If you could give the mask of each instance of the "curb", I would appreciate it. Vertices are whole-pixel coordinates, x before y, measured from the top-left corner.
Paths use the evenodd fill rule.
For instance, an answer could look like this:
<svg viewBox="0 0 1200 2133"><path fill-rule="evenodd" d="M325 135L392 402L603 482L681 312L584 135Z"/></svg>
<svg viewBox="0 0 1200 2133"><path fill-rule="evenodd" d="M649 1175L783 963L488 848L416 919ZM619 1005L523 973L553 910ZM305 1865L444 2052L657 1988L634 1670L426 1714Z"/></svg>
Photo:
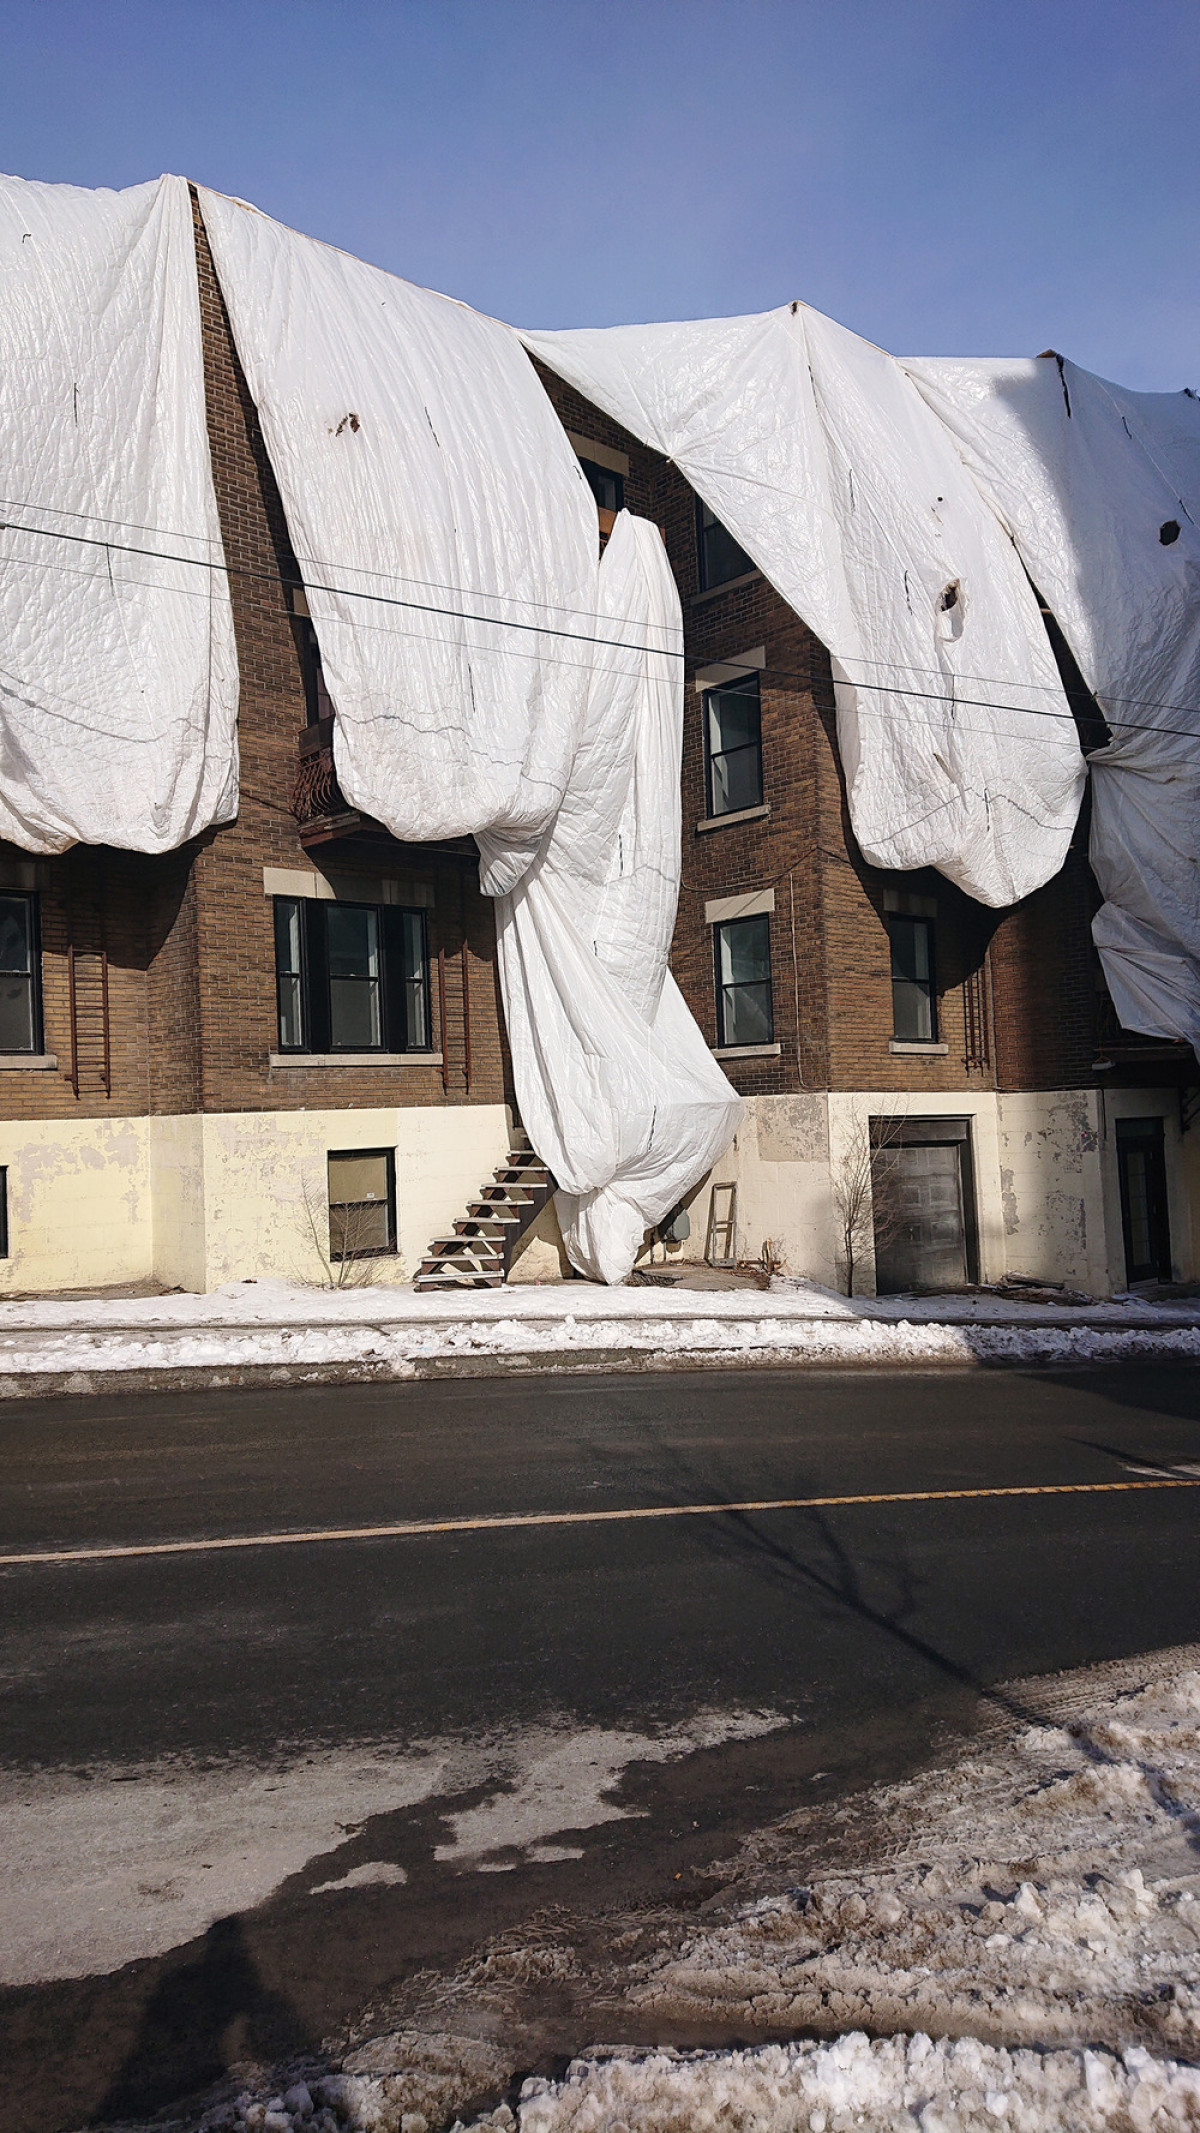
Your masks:
<svg viewBox="0 0 1200 2133"><path fill-rule="evenodd" d="M660 1374L670 1371L861 1371L885 1374L974 1369L1087 1368L1110 1362L1149 1362L1195 1368L1200 1357L1180 1353L1169 1336L1193 1330L1174 1323L1161 1327L1075 1327L1068 1330L1108 1333L1112 1352L1071 1356L1049 1342L1040 1356L1032 1344L1021 1354L957 1352L899 1357L856 1352L838 1354L832 1345L815 1354L795 1350L621 1347L358 1359L317 1362L140 1365L127 1367L9 1372L0 1367L0 1402L61 1397L283 1389L355 1384L394 1384L516 1377ZM1014 1327L1012 1320L949 1329L966 1334L984 1331L1060 1332L1060 1326Z"/></svg>

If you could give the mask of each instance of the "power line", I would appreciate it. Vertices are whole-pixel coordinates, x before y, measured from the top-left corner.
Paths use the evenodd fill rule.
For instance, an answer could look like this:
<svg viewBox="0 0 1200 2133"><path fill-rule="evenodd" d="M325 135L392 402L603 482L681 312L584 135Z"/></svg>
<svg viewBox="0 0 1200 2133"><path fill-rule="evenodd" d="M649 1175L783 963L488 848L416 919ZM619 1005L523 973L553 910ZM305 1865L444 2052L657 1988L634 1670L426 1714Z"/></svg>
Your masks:
<svg viewBox="0 0 1200 2133"><path fill-rule="evenodd" d="M683 648L636 643L617 637L558 628L547 624L497 616L480 615L435 603L301 580L295 590L325 592L331 597L366 601L370 605L441 617L490 629L516 630L526 635L627 651L641 657L649 656L685 660ZM76 534L0 520L0 530L92 547L235 576L278 587L290 585L277 574L219 560L206 560L119 542L100 536ZM1000 702L992 698L964 696L953 690L922 690L905 683L872 682L848 677L843 685L865 692L949 704L956 709L985 709L1013 716L1024 716L1053 721L1062 727L1075 722L1071 709L1062 710ZM811 687L814 677L786 669L752 666L733 658L712 663L749 675L766 673ZM1197 731L1116 719L1120 732L1141 732L1157 736L1196 740ZM1147 699L1124 699L1148 707L1188 716L1200 716L1200 707L1164 703L1157 705ZM48 560L21 559L23 567L66 570L67 566ZM997 678L997 686L1023 689L1052 686L1021 681L1008 683ZM991 728L961 726L960 731L987 733ZM476 655L496 649L476 645L470 648ZM484 594L482 598L516 599L521 596ZM937 670L900 667L901 671L932 673ZM858 663L879 666L891 663L864 661ZM647 629L671 627L649 623Z"/></svg>
<svg viewBox="0 0 1200 2133"><path fill-rule="evenodd" d="M310 579L291 581L269 572L255 572L227 562L222 555L210 560L190 556L164 555L160 551L118 542L107 536L70 536L50 527L0 522L0 530L27 532L49 538L70 539L123 552L261 579L272 583L295 584L297 590L323 590L335 597L361 598L386 604L418 607L424 604L357 590L348 586L320 586ZM468 588L442 581L418 579L406 574L369 569L362 565L333 563L308 556L296 558L298 568L334 572L342 568L387 584L411 586L420 590L443 592L456 598L502 601L597 622L607 619L597 610L536 601L524 595ZM220 548L220 536L199 535L126 520L107 520L100 514L70 512L54 506L0 498L0 510L46 511L93 525L111 525L138 532L150 532L161 538L185 540ZM958 682L1055 694L1065 687L1061 680L1041 682L1029 678L960 672L955 678ZM898 673L944 677L945 669L912 661L871 659L865 655L854 655L853 664ZM1139 697L1120 697L1105 691L1107 702L1192 716L1198 707ZM448 614L461 619L480 620L491 626L506 626L502 617L473 617L433 603L425 611ZM905 683L871 683L859 681L851 685L918 695ZM580 635L580 641L610 644L619 641L580 633L545 630L547 634ZM710 663L742 669L746 673L758 671L733 658ZM540 628L539 624L513 624L531 631ZM1023 709L1019 706L996 706L987 701L990 708ZM649 623L646 628L671 627ZM643 651L645 646L633 646L628 648Z"/></svg>

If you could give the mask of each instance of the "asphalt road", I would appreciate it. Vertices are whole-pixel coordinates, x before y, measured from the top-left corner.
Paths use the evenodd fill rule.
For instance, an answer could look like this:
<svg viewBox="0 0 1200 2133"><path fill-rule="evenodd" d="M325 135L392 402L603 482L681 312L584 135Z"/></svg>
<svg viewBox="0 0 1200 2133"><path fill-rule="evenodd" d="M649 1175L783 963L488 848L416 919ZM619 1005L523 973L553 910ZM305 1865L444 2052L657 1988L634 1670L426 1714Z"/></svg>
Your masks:
<svg viewBox="0 0 1200 2133"><path fill-rule="evenodd" d="M0 1554L43 1558L1 1568L5 1852L0 1892L5 2133L41 2133L158 2108L239 2059L317 2044L419 1971L435 1970L549 1903L589 1909L664 1894L738 1835L804 1801L912 1769L1001 1682L1200 1637L1200 1489L1107 1486L1200 1476L1200 1372L1123 1366L1068 1373L819 1374L809 1371L514 1380L5 1404L0 1410ZM690 1514L694 1506L893 1494L915 1499ZM241 1538L256 1544L127 1556L105 1550ZM361 1536L381 1524L472 1522L418 1535ZM568 1522L494 1527L498 1515L568 1514ZM633 1507L685 1515L594 1520ZM299 1530L336 1536L266 1545Z"/></svg>

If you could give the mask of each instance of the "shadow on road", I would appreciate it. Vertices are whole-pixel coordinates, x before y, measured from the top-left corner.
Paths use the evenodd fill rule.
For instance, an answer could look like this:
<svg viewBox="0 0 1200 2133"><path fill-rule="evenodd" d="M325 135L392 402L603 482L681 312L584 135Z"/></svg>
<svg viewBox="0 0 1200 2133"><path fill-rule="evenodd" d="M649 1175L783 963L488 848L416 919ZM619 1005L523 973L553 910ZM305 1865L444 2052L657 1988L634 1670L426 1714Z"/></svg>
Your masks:
<svg viewBox="0 0 1200 2133"><path fill-rule="evenodd" d="M93 2115L102 2121L155 2111L190 2090L204 2088L219 2079L232 2065L249 2059L275 2061L295 2051L303 2043L302 2024L287 1999L265 1986L246 1946L241 1921L233 1916L217 1920L205 1935L197 1954L161 1978L144 2009L138 2033L119 2071Z"/></svg>

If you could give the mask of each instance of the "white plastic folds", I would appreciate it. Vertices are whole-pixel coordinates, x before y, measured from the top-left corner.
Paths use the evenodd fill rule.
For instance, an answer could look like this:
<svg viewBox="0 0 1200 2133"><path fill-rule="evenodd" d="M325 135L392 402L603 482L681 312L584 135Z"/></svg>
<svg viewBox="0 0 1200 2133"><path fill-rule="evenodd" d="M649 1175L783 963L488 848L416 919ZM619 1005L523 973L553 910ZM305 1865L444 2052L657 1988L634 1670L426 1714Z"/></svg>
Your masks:
<svg viewBox="0 0 1200 2133"><path fill-rule="evenodd" d="M33 853L58 853L77 841L162 853L237 811L237 683L232 617L206 433L199 304L190 200L184 179L168 177L118 193L0 179L0 836Z"/></svg>
<svg viewBox="0 0 1200 2133"><path fill-rule="evenodd" d="M742 1110L666 972L679 878L682 645L678 599L657 531L622 517L600 570L594 502L565 434L511 329L297 234L225 197L202 191L201 206L234 335L278 481L336 713L334 759L345 798L412 844L472 833L480 843L482 887L497 898L501 975L520 1111L534 1145L559 1180L563 1237L577 1267L610 1282L624 1279L649 1226L699 1182L735 1132Z"/></svg>
<svg viewBox="0 0 1200 2133"><path fill-rule="evenodd" d="M839 738L855 834L867 859L887 868L935 867L985 905L1009 905L1051 878L1063 862L1083 788L1085 767L1035 598L1011 542L969 475L951 435L895 360L803 304L747 317L669 325L522 334L532 352L647 444L671 459L774 586L830 650L836 686Z"/></svg>
<svg viewBox="0 0 1200 2133"><path fill-rule="evenodd" d="M1105 901L1092 926L1118 1017L1126 1028L1200 1045L1200 401L1189 393L1147 394L1124 391L1054 355L1025 360L911 362L905 367L954 437L1052 611L1112 731L1112 742L1090 756L1093 804L1090 855Z"/></svg>
<svg viewBox="0 0 1200 2133"><path fill-rule="evenodd" d="M607 1282L620 1282L633 1264L647 1225L659 1222L711 1168L735 1134L745 1109L716 1063L667 968L680 878L680 768L683 717L682 636L678 595L657 527L620 513L598 572L601 630L610 639L592 674L583 736L560 812L539 856L514 891L497 902L499 953L509 1035L525 1125L561 1184L556 1205L570 1257L579 1269Z"/></svg>

